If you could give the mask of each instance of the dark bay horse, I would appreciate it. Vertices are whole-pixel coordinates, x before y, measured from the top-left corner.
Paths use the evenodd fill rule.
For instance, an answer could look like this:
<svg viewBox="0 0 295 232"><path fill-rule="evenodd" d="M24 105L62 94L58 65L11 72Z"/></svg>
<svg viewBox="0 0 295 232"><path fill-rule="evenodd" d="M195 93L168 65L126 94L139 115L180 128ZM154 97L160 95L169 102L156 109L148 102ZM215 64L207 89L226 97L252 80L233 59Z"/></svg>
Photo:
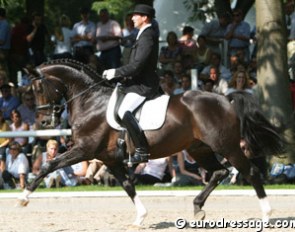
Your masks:
<svg viewBox="0 0 295 232"><path fill-rule="evenodd" d="M249 150L256 155L277 154L283 152L283 142L272 126L256 108L246 95L240 94L234 94L228 99L223 96L211 93L199 91L188 91L181 95L171 96L164 124L160 129L156 130L145 131L150 147L150 158L153 159L167 156L188 148L191 155L200 166L212 173L209 182L194 200L194 213L196 218L204 218L205 214L202 208L208 196L222 180L228 175L228 170L216 159L215 152L226 158L243 176L253 186L260 201L264 221L268 220L271 210L259 173L256 167L252 165L241 149L240 144L241 138L245 141ZM98 159L103 161L110 169L134 203L137 213L134 225L141 225L147 214L146 210L136 193L134 185L128 176L128 169L118 157L116 151L119 132L111 128L106 121L106 110L113 88L88 66L69 60L57 60L40 65L36 70L30 72L33 90L36 97L37 105L42 108L50 107L49 109L57 107L63 97L66 101L73 138L75 144L73 148L52 161L42 168L40 173L24 191L19 199L19 204L26 205L30 194L35 190L46 175L54 170L85 160Z"/></svg>

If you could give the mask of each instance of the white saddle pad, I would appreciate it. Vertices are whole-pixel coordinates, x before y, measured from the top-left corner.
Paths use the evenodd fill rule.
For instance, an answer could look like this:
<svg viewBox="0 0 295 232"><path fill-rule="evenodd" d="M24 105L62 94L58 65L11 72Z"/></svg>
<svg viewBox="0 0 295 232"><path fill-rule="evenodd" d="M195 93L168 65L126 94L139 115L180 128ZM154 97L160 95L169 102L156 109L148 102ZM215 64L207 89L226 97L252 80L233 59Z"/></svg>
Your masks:
<svg viewBox="0 0 295 232"><path fill-rule="evenodd" d="M163 124L165 120L166 112L170 97L167 95L161 95L160 97L154 98L156 99L146 101L138 112L140 112L140 116L137 112L136 117L139 122L139 124L143 130L155 130L160 128ZM118 88L116 87L112 94L112 95L109 102L106 117L107 115L107 121L109 125L113 128L117 130L121 130L123 129L118 123L115 119L114 114L115 107L118 96L117 92Z"/></svg>

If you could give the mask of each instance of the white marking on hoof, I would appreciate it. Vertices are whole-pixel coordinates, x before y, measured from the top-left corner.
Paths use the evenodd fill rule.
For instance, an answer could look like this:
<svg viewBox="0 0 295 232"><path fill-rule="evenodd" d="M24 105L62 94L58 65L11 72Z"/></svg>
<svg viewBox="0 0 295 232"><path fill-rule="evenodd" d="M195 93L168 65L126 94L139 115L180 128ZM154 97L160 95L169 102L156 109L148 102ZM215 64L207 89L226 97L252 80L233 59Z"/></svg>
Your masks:
<svg viewBox="0 0 295 232"><path fill-rule="evenodd" d="M194 218L199 221L202 220L204 220L206 215L205 211L203 210L198 211L196 214L195 212Z"/></svg>
<svg viewBox="0 0 295 232"><path fill-rule="evenodd" d="M266 196L265 198L259 199L260 206L262 211L262 221L265 222L269 223L269 220L272 213L272 210L268 200Z"/></svg>
<svg viewBox="0 0 295 232"><path fill-rule="evenodd" d="M130 230L138 231L139 230L144 228L142 226L131 224L133 225L129 225L128 228Z"/></svg>
<svg viewBox="0 0 295 232"><path fill-rule="evenodd" d="M22 199L18 199L15 205L15 207L26 207L28 205L29 201L29 200Z"/></svg>
<svg viewBox="0 0 295 232"><path fill-rule="evenodd" d="M29 198L28 198L29 196L32 192L26 189L21 193L21 194L18 199L16 205L18 207L23 207L27 206L29 202Z"/></svg>
<svg viewBox="0 0 295 232"><path fill-rule="evenodd" d="M146 209L137 195L134 198L134 202L136 209L137 213L136 218L133 224L131 225L136 226L140 226L138 227L142 226L143 222L147 215L147 211Z"/></svg>

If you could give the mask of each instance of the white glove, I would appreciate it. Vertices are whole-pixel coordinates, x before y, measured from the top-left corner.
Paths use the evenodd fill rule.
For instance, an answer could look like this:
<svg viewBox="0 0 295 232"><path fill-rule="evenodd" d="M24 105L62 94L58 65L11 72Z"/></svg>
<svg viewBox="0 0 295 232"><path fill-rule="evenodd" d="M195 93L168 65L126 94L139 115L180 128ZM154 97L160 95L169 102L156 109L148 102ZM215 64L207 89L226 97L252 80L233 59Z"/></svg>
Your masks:
<svg viewBox="0 0 295 232"><path fill-rule="evenodd" d="M113 69L107 69L109 70L105 70L102 75L103 78L109 80L113 79L115 76L115 71L117 70Z"/></svg>

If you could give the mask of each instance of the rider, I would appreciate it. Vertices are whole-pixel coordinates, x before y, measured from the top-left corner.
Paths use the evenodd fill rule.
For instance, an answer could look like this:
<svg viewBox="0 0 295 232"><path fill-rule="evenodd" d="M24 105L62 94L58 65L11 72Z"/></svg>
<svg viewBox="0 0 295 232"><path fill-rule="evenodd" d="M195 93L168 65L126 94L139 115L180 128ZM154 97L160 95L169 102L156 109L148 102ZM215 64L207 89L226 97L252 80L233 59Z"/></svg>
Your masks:
<svg viewBox="0 0 295 232"><path fill-rule="evenodd" d="M155 10L150 6L143 4L137 4L134 9L132 19L136 28L140 29L139 30L134 46L132 48L130 58L128 64L116 69L111 69L103 71L103 78L110 80L114 78L121 82L120 89L126 94L118 110L118 115L121 120L122 125L127 129L135 147L135 153L131 160L132 163L148 162L149 148L147 140L143 130L142 130L132 112L138 108L145 100L155 97L159 90L159 77L156 72L158 57L158 52L159 48L157 35L152 27L152 21L155 15Z"/></svg>

